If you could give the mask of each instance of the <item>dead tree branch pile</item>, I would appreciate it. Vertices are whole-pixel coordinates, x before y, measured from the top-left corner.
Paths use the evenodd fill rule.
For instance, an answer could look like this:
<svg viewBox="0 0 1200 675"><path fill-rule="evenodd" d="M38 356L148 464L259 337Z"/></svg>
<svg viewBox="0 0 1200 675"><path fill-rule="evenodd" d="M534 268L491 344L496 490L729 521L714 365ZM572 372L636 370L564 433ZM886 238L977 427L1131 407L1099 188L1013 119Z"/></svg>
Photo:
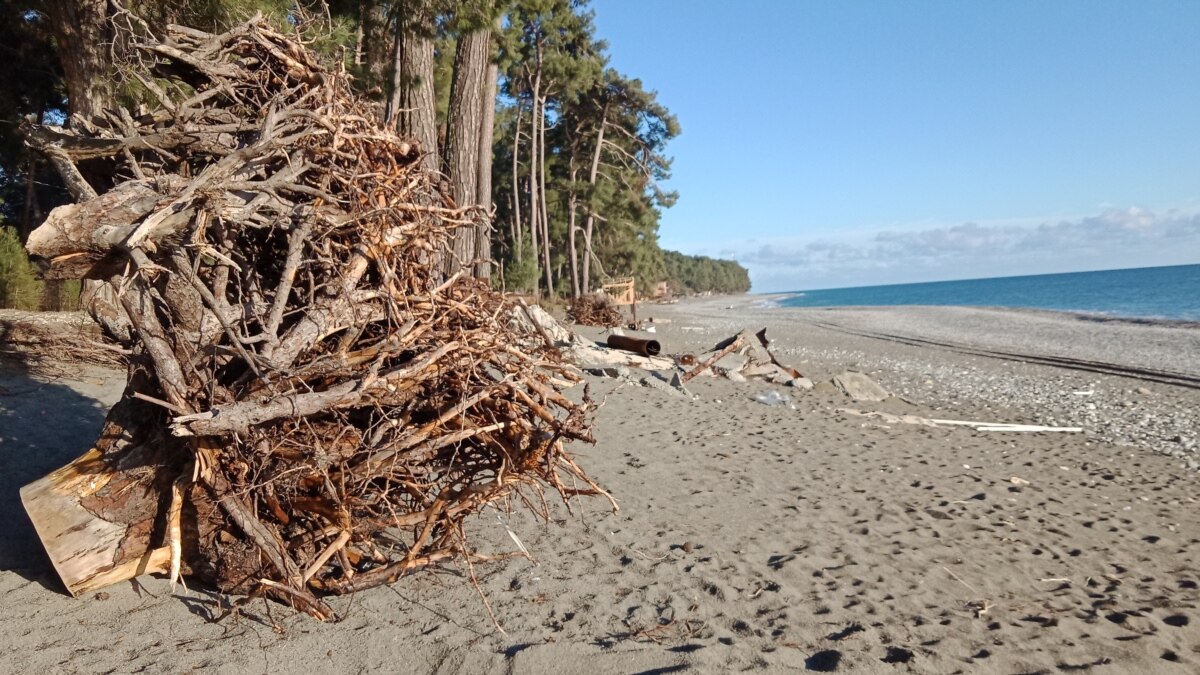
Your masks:
<svg viewBox="0 0 1200 675"><path fill-rule="evenodd" d="M144 115L114 114L86 134L42 130L43 149L68 161L68 171L95 161L115 164L120 180L91 200L57 209L30 239L30 251L51 261L54 276L111 279L134 330L127 392L108 418L96 446L113 477L79 500L91 514L125 528L112 556L112 570L170 552L172 572L194 575L228 592L269 594L323 619L331 613L319 596L359 591L446 560L481 560L466 542L464 519L491 502L521 503L545 515L547 487L564 499L577 494L605 494L564 451L565 441L591 441L591 404L570 401L561 390L580 379L541 344L506 327L512 307L499 295L469 279L440 277L440 263L455 228L485 224L482 211L458 209L440 186L440 176L420 168L420 148L378 127L368 106L351 95L345 74L323 68L306 48L255 19L218 36L172 25L163 39L140 45L147 89L159 95L156 109Z"/></svg>
<svg viewBox="0 0 1200 675"><path fill-rule="evenodd" d="M575 323L581 325L604 327L620 326L626 322L607 296L599 294L590 294L577 297L572 300L567 312L569 319Z"/></svg>

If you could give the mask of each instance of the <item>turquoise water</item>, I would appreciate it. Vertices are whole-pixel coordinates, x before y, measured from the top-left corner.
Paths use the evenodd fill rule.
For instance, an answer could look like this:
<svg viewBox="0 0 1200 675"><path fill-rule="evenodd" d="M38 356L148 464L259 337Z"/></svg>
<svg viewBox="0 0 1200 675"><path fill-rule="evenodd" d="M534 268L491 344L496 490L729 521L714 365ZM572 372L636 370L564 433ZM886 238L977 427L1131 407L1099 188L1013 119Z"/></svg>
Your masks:
<svg viewBox="0 0 1200 675"><path fill-rule="evenodd" d="M1081 312L1123 317L1200 321L1200 265L1174 266L967 280L821 290L798 291L779 301L782 306L801 307L909 305L954 305L1016 307Z"/></svg>

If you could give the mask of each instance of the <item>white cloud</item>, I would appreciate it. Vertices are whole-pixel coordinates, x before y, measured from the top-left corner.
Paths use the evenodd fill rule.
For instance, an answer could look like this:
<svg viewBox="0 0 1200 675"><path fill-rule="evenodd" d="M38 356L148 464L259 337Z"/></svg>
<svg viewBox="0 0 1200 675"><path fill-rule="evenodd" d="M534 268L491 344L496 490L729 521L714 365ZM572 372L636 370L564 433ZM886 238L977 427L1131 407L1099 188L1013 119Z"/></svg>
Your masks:
<svg viewBox="0 0 1200 675"><path fill-rule="evenodd" d="M756 291L789 290L1072 271L1192 263L1200 262L1200 212L1187 213L1174 210L1159 213L1135 207L1124 209L1109 209L1092 216L1039 222L982 224L971 222L955 225L905 229L884 229L872 233L774 241L740 247L728 243L718 247L725 258L730 253L750 269Z"/></svg>

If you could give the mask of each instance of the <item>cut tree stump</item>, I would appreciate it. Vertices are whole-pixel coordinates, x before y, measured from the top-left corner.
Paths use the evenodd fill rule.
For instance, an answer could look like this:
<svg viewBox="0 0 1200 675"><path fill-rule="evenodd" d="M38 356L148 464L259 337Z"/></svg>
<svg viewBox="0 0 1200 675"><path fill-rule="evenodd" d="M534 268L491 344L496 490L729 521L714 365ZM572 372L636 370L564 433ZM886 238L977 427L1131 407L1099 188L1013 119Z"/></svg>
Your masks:
<svg viewBox="0 0 1200 675"><path fill-rule="evenodd" d="M125 482L121 472L104 459L100 451L94 448L69 464L20 489L21 500L55 568L68 591L74 596L147 573L163 573L169 569L170 553L168 548L149 548L149 525L140 522L132 524L104 519L88 508L86 502L117 482Z"/></svg>

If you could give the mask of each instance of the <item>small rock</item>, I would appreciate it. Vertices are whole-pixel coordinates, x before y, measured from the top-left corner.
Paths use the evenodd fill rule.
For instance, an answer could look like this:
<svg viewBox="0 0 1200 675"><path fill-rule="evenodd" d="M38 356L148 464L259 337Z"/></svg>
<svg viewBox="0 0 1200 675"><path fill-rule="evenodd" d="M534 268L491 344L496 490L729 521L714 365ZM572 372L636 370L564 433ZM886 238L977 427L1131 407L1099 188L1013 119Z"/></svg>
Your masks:
<svg viewBox="0 0 1200 675"><path fill-rule="evenodd" d="M822 381L814 384L813 391L819 393L834 393L838 391L838 388L831 382Z"/></svg>
<svg viewBox="0 0 1200 675"><path fill-rule="evenodd" d="M790 384L791 380L794 379L793 375L781 369L777 368L775 371L766 376L767 381L775 384L786 385Z"/></svg>
<svg viewBox="0 0 1200 675"><path fill-rule="evenodd" d="M726 378L731 381L741 383L748 381L742 374L736 371L728 371L726 374Z"/></svg>
<svg viewBox="0 0 1200 675"><path fill-rule="evenodd" d="M1137 394L1144 396L1150 395L1153 393L1147 388L1143 387L1139 387L1135 390Z"/></svg>
<svg viewBox="0 0 1200 675"><path fill-rule="evenodd" d="M685 392L652 375L640 378L639 383L642 386L654 389L673 395L679 396L686 395Z"/></svg>
<svg viewBox="0 0 1200 675"><path fill-rule="evenodd" d="M600 367L588 368L587 371L590 374L613 378L620 378L629 376L630 372L628 368L623 366L616 366L614 367Z"/></svg>
<svg viewBox="0 0 1200 675"><path fill-rule="evenodd" d="M691 392L686 389L682 377L682 373L675 371L670 382L670 386L686 396L691 397Z"/></svg>
<svg viewBox="0 0 1200 675"><path fill-rule="evenodd" d="M693 552L695 546L693 542L687 541L682 544L681 548L685 553L689 553Z"/></svg>
<svg viewBox="0 0 1200 675"><path fill-rule="evenodd" d="M814 388L814 384L808 377L800 377L792 379L788 383L788 385L797 388L810 391Z"/></svg>

